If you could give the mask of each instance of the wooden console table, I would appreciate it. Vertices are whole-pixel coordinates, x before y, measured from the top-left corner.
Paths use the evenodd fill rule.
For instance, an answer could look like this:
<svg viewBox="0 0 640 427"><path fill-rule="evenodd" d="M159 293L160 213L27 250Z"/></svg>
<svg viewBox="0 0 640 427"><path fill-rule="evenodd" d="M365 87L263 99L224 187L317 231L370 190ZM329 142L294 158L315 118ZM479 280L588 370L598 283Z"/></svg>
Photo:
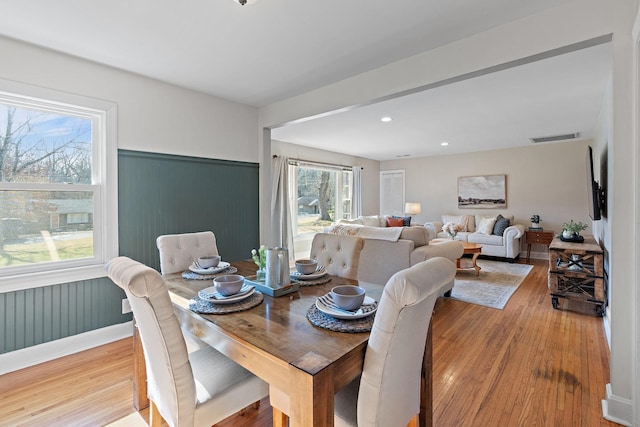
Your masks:
<svg viewBox="0 0 640 427"><path fill-rule="evenodd" d="M554 238L549 247L549 287L553 307L558 309L558 298L563 298L595 304L595 311L597 315L602 316L607 302L604 275L603 251L592 236L584 236L584 243L565 242L558 238Z"/></svg>
<svg viewBox="0 0 640 427"><path fill-rule="evenodd" d="M529 230L525 232L525 242L527 245L527 255L526 262L528 263L530 258L531 246L533 244L541 244L549 247L549 246L554 238L554 231L533 230Z"/></svg>

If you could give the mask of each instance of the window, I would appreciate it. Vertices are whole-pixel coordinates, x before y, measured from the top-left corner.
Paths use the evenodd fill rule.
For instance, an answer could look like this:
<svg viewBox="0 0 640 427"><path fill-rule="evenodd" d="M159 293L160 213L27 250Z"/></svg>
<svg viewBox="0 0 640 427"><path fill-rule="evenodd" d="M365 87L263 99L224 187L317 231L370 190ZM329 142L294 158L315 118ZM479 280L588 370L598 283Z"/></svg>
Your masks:
<svg viewBox="0 0 640 427"><path fill-rule="evenodd" d="M315 233L321 232L339 218L350 219L352 215L354 193L353 188L353 173L351 167L346 167L292 160L289 167L290 177L290 205L293 211L292 220L296 258L308 257L312 240Z"/></svg>
<svg viewBox="0 0 640 427"><path fill-rule="evenodd" d="M105 102L0 80L0 288L4 291L55 284L104 276L103 264L117 254L117 184L115 130L115 105Z"/></svg>

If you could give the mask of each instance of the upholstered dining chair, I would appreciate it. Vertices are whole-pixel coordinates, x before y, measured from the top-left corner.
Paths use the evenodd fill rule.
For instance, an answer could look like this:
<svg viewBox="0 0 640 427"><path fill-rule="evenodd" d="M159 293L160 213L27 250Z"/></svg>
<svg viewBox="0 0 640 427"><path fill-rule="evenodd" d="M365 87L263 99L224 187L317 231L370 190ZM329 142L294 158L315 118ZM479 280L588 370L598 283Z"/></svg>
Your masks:
<svg viewBox="0 0 640 427"><path fill-rule="evenodd" d="M201 256L208 255L219 255L214 233L210 231L204 232L199 232L179 234L163 235L159 236L156 240L157 247L159 251L161 274L170 274L187 270L189 266Z"/></svg>
<svg viewBox="0 0 640 427"><path fill-rule="evenodd" d="M420 386L425 344L432 313L440 288L455 276L457 266L451 261L440 256L417 264L393 275L385 286L372 328L366 351L362 375L337 393L335 397L335 426L392 426L417 425L417 418L420 408Z"/></svg>
<svg viewBox="0 0 640 427"><path fill-rule="evenodd" d="M233 361L211 347L206 347L189 355L164 281L157 271L127 257L118 257L110 261L106 267L108 277L125 291L138 325L145 357L150 405L151 426L161 426L163 418L170 427L185 426L210 426L256 402L268 395L268 385Z"/></svg>
<svg viewBox="0 0 640 427"><path fill-rule="evenodd" d="M314 237L312 241L310 253L310 258L316 260L318 265L324 265L328 274L351 279L356 279L357 275L360 255L364 245L364 239L356 236L339 235L324 233L317 233Z"/></svg>

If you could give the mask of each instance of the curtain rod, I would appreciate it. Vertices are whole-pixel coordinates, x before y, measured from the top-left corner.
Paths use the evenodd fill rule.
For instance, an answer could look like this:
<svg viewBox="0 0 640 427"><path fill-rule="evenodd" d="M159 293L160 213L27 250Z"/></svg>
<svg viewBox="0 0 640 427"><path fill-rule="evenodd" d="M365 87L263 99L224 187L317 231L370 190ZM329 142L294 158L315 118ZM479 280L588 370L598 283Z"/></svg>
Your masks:
<svg viewBox="0 0 640 427"><path fill-rule="evenodd" d="M360 168L362 171L364 168L360 166L353 166L336 164L332 163L322 162L313 161L302 159L293 158L289 158L289 162L303 162L309 164L320 166L329 166L341 168L347 168L351 169L356 168ZM273 155L273 158L277 158L280 156L276 155Z"/></svg>

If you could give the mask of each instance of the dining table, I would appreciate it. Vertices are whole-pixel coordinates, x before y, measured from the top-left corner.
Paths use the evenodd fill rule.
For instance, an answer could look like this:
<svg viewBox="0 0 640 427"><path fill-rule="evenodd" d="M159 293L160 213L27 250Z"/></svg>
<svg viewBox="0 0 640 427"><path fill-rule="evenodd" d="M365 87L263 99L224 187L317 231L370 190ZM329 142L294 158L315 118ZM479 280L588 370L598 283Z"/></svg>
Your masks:
<svg viewBox="0 0 640 427"><path fill-rule="evenodd" d="M337 332L313 325L307 317L307 311L313 308L317 298L328 293L335 286L347 284L358 285L366 290L366 295L379 302L384 288L380 285L333 276L326 283L310 286L301 286L296 292L276 297L264 294L261 302L252 308L225 314L204 314L190 310L190 303L201 290L213 285L212 280L188 280L180 273L163 276L182 328L222 353L269 384L273 414L273 425L277 427L289 425L293 427L302 426L334 426L334 394L362 373L369 332ZM421 398L419 425L425 427L432 425L432 351L430 326L425 349L421 380ZM136 327L134 329L134 405L139 411L148 405L146 394L146 375L143 350ZM255 274L256 267L251 260L231 262L238 274L249 277ZM275 406L274 400L287 401L286 408Z"/></svg>

